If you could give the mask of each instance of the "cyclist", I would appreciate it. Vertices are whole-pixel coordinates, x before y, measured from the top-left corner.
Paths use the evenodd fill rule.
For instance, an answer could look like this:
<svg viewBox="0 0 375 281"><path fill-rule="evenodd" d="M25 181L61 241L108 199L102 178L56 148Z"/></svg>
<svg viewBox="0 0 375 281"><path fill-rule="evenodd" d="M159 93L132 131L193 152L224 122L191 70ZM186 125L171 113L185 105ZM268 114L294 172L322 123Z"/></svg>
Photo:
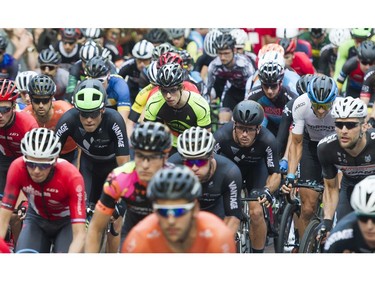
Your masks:
<svg viewBox="0 0 375 281"><path fill-rule="evenodd" d="M233 234L237 232L242 215L241 210L241 201L242 175L237 165L224 156L213 153L215 142L216 142L212 133L199 127L191 127L179 135L177 145L178 153L172 154L168 161L177 164L182 164L190 168L198 178L202 186L202 195L198 198L201 210L207 211L215 214L222 219L233 232Z"/></svg>
<svg viewBox="0 0 375 281"><path fill-rule="evenodd" d="M251 219L250 237L252 242L253 252L263 252L265 246L267 231L267 227L261 203L267 207L273 203L273 194L279 187L281 178L278 165L279 161L277 150L277 144L274 135L266 128L261 125L264 118L264 110L260 104L251 100L246 100L239 103L233 111L233 121L227 123L217 130L214 135L217 142L214 149L216 153L221 154L234 162L241 169L242 178L246 183L245 187L250 197L260 197L259 202L249 202L250 215Z"/></svg>
<svg viewBox="0 0 375 281"><path fill-rule="evenodd" d="M365 102L365 104L369 106L369 108L371 103L372 103L372 107L370 115L367 123L373 127L375 127L375 106L374 102L375 94L374 96L375 84L375 66L371 66L366 72L364 77L360 94L360 99Z"/></svg>
<svg viewBox="0 0 375 281"><path fill-rule="evenodd" d="M289 101L299 96L288 87L283 87L284 67L275 61L267 61L259 70L259 75L260 85L253 87L249 94L248 99L255 101L261 104L265 113L265 118L262 123L264 127L267 127L276 137L278 132L278 127L281 121L282 114L284 107L287 103Z"/></svg>
<svg viewBox="0 0 375 281"><path fill-rule="evenodd" d="M93 79L97 79L101 81L105 89L107 94L106 105L107 108L112 108L116 110L120 113L123 118L126 125L128 138L133 130L133 124L129 123L128 118L130 110L130 93L128 85L122 77L118 75L113 74L111 75L105 59L101 56L95 56L88 61L85 67L85 73L89 78Z"/></svg>
<svg viewBox="0 0 375 281"><path fill-rule="evenodd" d="M180 65L176 63L167 63L162 66L157 73L156 81L160 88L160 91L151 96L146 105L145 120L152 121L158 121L166 124L170 129L173 135L173 153L177 151L177 138L184 130L194 126L199 126L203 128L211 129L210 107L207 101L198 93L186 90L183 83L183 71Z"/></svg>
<svg viewBox="0 0 375 281"><path fill-rule="evenodd" d="M330 135L322 139L318 144L317 151L323 174L325 190L323 196L324 220L318 229L324 228L328 231L331 231L335 210L338 222L347 214L353 210L349 202L351 194L355 185L367 176L375 173L375 146L374 135L375 129L369 129L365 121L367 114L367 107L364 102L357 98L355 99L349 96L334 103L331 113L335 121L336 133ZM342 171L342 179L339 189L338 182L338 170Z"/></svg>
<svg viewBox="0 0 375 281"><path fill-rule="evenodd" d="M27 86L31 101L31 104L26 107L23 111L33 116L37 120L39 127L42 127L54 130L58 121L64 113L72 108L71 104L62 100L53 100L56 92L56 86L53 80L47 75L40 74L31 78ZM71 163L76 164L78 153L76 144L70 136L60 152L60 157Z"/></svg>
<svg viewBox="0 0 375 281"><path fill-rule="evenodd" d="M191 56L194 62L198 60L197 59L201 54L202 56L202 51L199 47L197 42L188 38L190 31L184 28L170 28L166 30L169 34L172 42L172 45L178 50L186 50Z"/></svg>
<svg viewBox="0 0 375 281"><path fill-rule="evenodd" d="M169 41L169 37L167 33L164 29L160 28L154 28L152 29L151 29L145 34L144 39L152 43L155 47L160 45L164 43Z"/></svg>
<svg viewBox="0 0 375 281"><path fill-rule="evenodd" d="M354 211L345 216L332 230L324 246L324 252L333 253L375 253L375 180L375 176L372 175L367 177L355 185L351 197L350 203Z"/></svg>
<svg viewBox="0 0 375 281"><path fill-rule="evenodd" d="M303 182L312 181L319 183L323 182L322 172L317 153L317 145L320 140L326 136L333 133L335 128L334 120L331 114L332 105L336 99L338 92L337 86L333 78L323 75L314 77L308 84L307 92L298 97L293 103L292 112L293 122L291 138L291 142L288 153L288 172L285 183L281 188L284 193L289 193L296 178L297 169L299 164L299 180ZM312 190L302 189L299 192L301 200L301 213L298 222L298 229L299 237L303 238L303 233L314 213L317 205L319 193Z"/></svg>
<svg viewBox="0 0 375 281"><path fill-rule="evenodd" d="M90 222L85 245L85 252L98 252L100 247L101 234L110 220L115 207L115 203L121 198L125 202L127 209L123 230L121 234L123 240L132 227L153 211L151 203L146 197L146 192L148 183L153 175L161 168L170 164L167 163L168 153L170 151L172 139L168 127L158 122L145 122L141 124L137 124L130 138L131 145L135 152L134 160L112 170L104 184L102 193L99 200L96 205L94 214ZM117 251L120 241L117 241Z"/></svg>
<svg viewBox="0 0 375 281"><path fill-rule="evenodd" d="M342 91L342 96L352 96L354 99L360 96L362 85L366 71L373 65L375 64L375 42L370 40L366 40L361 42L356 50L357 50L357 55L350 58L343 65L339 75L337 79L337 84L340 92ZM345 89L342 89L344 83L347 78L347 83Z"/></svg>
<svg viewBox="0 0 375 281"><path fill-rule="evenodd" d="M154 48L154 45L150 42L146 40L141 40L134 45L132 52L133 57L124 62L119 69L118 74L125 79L129 87L130 93L130 98L131 104L133 104L138 93L144 87L149 84L148 78L143 77L142 79L141 74L144 70L150 64Z"/></svg>
<svg viewBox="0 0 375 281"><path fill-rule="evenodd" d="M16 78L18 71L18 62L14 57L13 55L6 53L6 50L9 43L8 39L3 35L0 35L0 72L2 75L2 77L12 80Z"/></svg>
<svg viewBox="0 0 375 281"><path fill-rule="evenodd" d="M30 130L38 127L37 121L27 113L15 111L15 102L19 95L19 93L14 81L6 79L0 81L0 200L1 200L3 193L7 176L7 172L11 163L14 160L21 155L20 143L25 134Z"/></svg>
<svg viewBox="0 0 375 281"><path fill-rule="evenodd" d="M223 222L213 214L200 210L198 199L202 192L200 181L189 168L185 166L177 166L173 168L165 168L158 171L149 184L147 191L147 196L152 202L152 206L155 213L149 215L131 230L122 247L121 252L124 253L235 253L236 251L232 232Z"/></svg>
<svg viewBox="0 0 375 281"><path fill-rule="evenodd" d="M119 113L113 109L105 108L106 92L101 82L96 79L89 79L81 82L77 87L74 96L74 107L63 114L57 123L55 131L63 147L70 135L82 151L79 160L79 169L84 178L87 197L86 200L87 206L95 205L100 196L104 182L109 172L116 167L130 161L128 141L125 124L123 119Z"/></svg>
<svg viewBox="0 0 375 281"><path fill-rule="evenodd" d="M37 75L38 75L38 73L34 71L24 71L18 73L16 78L15 81L19 94L20 97L16 100L18 106L20 110L24 109L28 104L29 106L31 102L30 99L30 95L29 97L27 86L31 78Z"/></svg>
<svg viewBox="0 0 375 281"><path fill-rule="evenodd" d="M15 206L18 195L22 191L28 197L29 205L21 232L16 245L16 252L30 249L39 253L49 253L53 243L53 252L60 253L77 253L83 251L84 241L86 235L85 226L85 217L84 184L82 176L74 165L64 160L57 159L62 147L53 131L45 128L36 128L26 133L21 142L21 148L23 156L19 157L11 164L0 210L0 237L4 238L11 215Z"/></svg>
<svg viewBox="0 0 375 281"><path fill-rule="evenodd" d="M50 49L45 49L40 52L38 56L38 60L40 65L40 73L49 76L54 82L56 86L56 89L54 97L57 100L66 100L66 95L65 95L69 77L69 72L64 69L59 67L61 62L61 58L60 54Z"/></svg>

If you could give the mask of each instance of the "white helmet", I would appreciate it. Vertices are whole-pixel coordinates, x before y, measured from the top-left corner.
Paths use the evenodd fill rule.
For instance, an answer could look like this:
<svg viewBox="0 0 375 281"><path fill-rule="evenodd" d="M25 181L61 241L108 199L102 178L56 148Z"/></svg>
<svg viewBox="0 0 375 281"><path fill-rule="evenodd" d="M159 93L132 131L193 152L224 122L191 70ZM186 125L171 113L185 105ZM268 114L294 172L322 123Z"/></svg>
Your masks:
<svg viewBox="0 0 375 281"><path fill-rule="evenodd" d="M168 42L166 42L154 47L152 55L152 59L154 60L158 60L161 55L172 50L174 47Z"/></svg>
<svg viewBox="0 0 375 281"><path fill-rule="evenodd" d="M354 98L350 96L337 100L333 105L331 112L332 117L336 119L337 118L363 118L367 116L367 107L365 103L359 98Z"/></svg>
<svg viewBox="0 0 375 281"><path fill-rule="evenodd" d="M217 37L223 34L222 32L217 29L211 29L206 35L204 39L204 49L207 54L212 57L216 57L217 53L216 52L216 48L214 48L214 43Z"/></svg>
<svg viewBox="0 0 375 281"><path fill-rule="evenodd" d="M101 28L85 28L84 30L83 28L83 33L84 37L88 38L97 39L103 36L103 32Z"/></svg>
<svg viewBox="0 0 375 281"><path fill-rule="evenodd" d="M177 142L177 148L182 157L188 159L193 158L197 159L204 158L208 158L212 154L215 143L215 139L212 133L205 129L200 127L192 127L187 129L181 134L179 136Z"/></svg>
<svg viewBox="0 0 375 281"><path fill-rule="evenodd" d="M156 86L157 82L156 80L157 78L157 74L158 70L157 65L158 65L158 61L152 61L147 68L147 76L151 84L155 84Z"/></svg>
<svg viewBox="0 0 375 281"><path fill-rule="evenodd" d="M258 69L260 69L265 63L270 62L274 62L280 65L284 68L285 66L284 52L281 53L277 51L269 51L267 52L262 54L259 56L258 54Z"/></svg>
<svg viewBox="0 0 375 281"><path fill-rule="evenodd" d="M299 35L299 31L298 28L277 28L276 31L276 37L281 38L288 38L288 39L296 37Z"/></svg>
<svg viewBox="0 0 375 281"><path fill-rule="evenodd" d="M356 213L366 215L370 215L375 216L375 174L367 177L355 185L351 197L350 202L352 207Z"/></svg>
<svg viewBox="0 0 375 281"><path fill-rule="evenodd" d="M237 28L232 30L231 29L230 33L235 39L236 42L235 47L238 48L243 48L248 40L248 36L246 32L242 29Z"/></svg>
<svg viewBox="0 0 375 281"><path fill-rule="evenodd" d="M154 45L150 42L144 39L136 43L132 50L132 53L133 57L140 59L151 59L153 53L154 47Z"/></svg>
<svg viewBox="0 0 375 281"><path fill-rule="evenodd" d="M55 135L54 131L46 128L34 128L26 133L21 142L21 152L26 156L37 158L53 158L58 157L61 150L61 143L59 142L59 138Z"/></svg>
<svg viewBox="0 0 375 281"><path fill-rule="evenodd" d="M329 39L331 43L337 47L338 47L344 42L352 38L351 37L350 29L346 28L333 28L335 29L331 29L329 33Z"/></svg>
<svg viewBox="0 0 375 281"><path fill-rule="evenodd" d="M38 75L38 73L34 71L22 71L24 72L19 72L16 77L15 82L18 90L23 92L26 91L27 91L27 86L29 83L30 79L37 75Z"/></svg>
<svg viewBox="0 0 375 281"><path fill-rule="evenodd" d="M97 45L94 40L89 39L80 49L80 54L79 52L80 58L83 62L87 62L92 58L95 56L100 55L100 51Z"/></svg>

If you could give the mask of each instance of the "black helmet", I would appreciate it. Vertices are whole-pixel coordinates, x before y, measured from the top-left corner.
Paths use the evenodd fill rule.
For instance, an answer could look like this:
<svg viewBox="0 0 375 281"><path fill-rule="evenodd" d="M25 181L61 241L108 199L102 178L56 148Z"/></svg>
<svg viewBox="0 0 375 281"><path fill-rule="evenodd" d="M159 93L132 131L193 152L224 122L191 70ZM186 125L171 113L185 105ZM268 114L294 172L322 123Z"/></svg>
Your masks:
<svg viewBox="0 0 375 281"><path fill-rule="evenodd" d="M38 60L41 65L47 64L56 65L60 64L61 62L61 57L59 53L51 49L44 49L39 53Z"/></svg>
<svg viewBox="0 0 375 281"><path fill-rule="evenodd" d="M148 185L147 190L147 197L152 201L159 199L172 200L184 199L191 202L200 196L202 192L202 188L198 178L188 167L181 165L177 165L172 168L163 168L158 171L152 178Z"/></svg>
<svg viewBox="0 0 375 281"><path fill-rule="evenodd" d="M362 42L361 43L357 49L357 53L359 60L365 63L371 64L375 62L375 42L374 42L371 40L366 40Z"/></svg>
<svg viewBox="0 0 375 281"><path fill-rule="evenodd" d="M213 47L217 50L228 49L234 49L236 41L235 40L232 36L232 35L228 33L225 33L220 35L215 39Z"/></svg>
<svg viewBox="0 0 375 281"><path fill-rule="evenodd" d="M157 84L161 87L167 88L179 85L184 82L183 81L183 70L179 64L175 63L167 63L162 66L158 71L156 80Z"/></svg>
<svg viewBox="0 0 375 281"><path fill-rule="evenodd" d="M145 35L145 39L150 42L154 44L156 43L159 44L166 42L169 40L169 37L166 31L162 29L158 28L154 28L156 29L152 29Z"/></svg>
<svg viewBox="0 0 375 281"><path fill-rule="evenodd" d="M312 28L311 27L310 32L311 37L315 38L319 38L323 36L325 33L325 29L323 28Z"/></svg>
<svg viewBox="0 0 375 281"><path fill-rule="evenodd" d="M312 74L307 74L302 76L298 79L298 80L296 84L296 88L299 95L301 95L307 92L309 82L316 76Z"/></svg>
<svg viewBox="0 0 375 281"><path fill-rule="evenodd" d="M161 123L148 121L146 122L137 124L130 138L130 142L133 149L137 149L141 150L158 152L165 153L170 151L172 143L172 136L170 132L168 127Z"/></svg>
<svg viewBox="0 0 375 281"><path fill-rule="evenodd" d="M242 101L236 105L233 111L233 120L236 122L246 125L255 125L257 126L261 124L264 118L264 111L262 107L259 103L252 100L245 100L243 101Z"/></svg>
<svg viewBox="0 0 375 281"><path fill-rule="evenodd" d="M88 61L85 67L85 74L90 77L92 78L96 78L104 76L108 74L109 73L109 69L106 63L106 59L101 56L97 55L99 56L95 56Z"/></svg>
<svg viewBox="0 0 375 281"><path fill-rule="evenodd" d="M56 90L56 85L54 82L48 75L41 74L35 76L31 78L28 85L27 86L28 92L31 97L35 95L46 96L52 97L55 94Z"/></svg>
<svg viewBox="0 0 375 281"><path fill-rule="evenodd" d="M62 38L65 41L74 42L79 38L80 34L80 33L79 29L73 28L62 28L60 31Z"/></svg>
<svg viewBox="0 0 375 281"><path fill-rule="evenodd" d="M284 69L281 65L274 61L270 61L265 63L264 63L259 70L259 72L258 76L261 83L266 84L274 84L278 82L283 81L282 80L284 76Z"/></svg>
<svg viewBox="0 0 375 281"><path fill-rule="evenodd" d="M321 104L333 102L336 98L338 94L338 89L336 83L334 79L328 76L324 75L318 75L320 76L316 76L309 82L307 90L308 96L312 102Z"/></svg>
<svg viewBox="0 0 375 281"><path fill-rule="evenodd" d="M0 36L0 50L5 50L7 47L9 42L7 38L5 36L1 35Z"/></svg>

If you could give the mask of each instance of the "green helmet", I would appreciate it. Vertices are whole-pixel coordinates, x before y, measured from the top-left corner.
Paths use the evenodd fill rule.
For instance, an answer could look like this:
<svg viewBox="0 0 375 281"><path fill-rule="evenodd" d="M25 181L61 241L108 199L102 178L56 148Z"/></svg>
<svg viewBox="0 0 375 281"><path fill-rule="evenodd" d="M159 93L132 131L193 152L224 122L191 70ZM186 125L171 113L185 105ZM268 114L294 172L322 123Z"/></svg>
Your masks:
<svg viewBox="0 0 375 281"><path fill-rule="evenodd" d="M99 80L95 79L89 79L83 81L76 87L74 95L74 105L78 110L90 112L103 108L105 104L107 94L102 84Z"/></svg>
<svg viewBox="0 0 375 281"><path fill-rule="evenodd" d="M366 39L370 38L373 34L373 29L371 28L352 28L351 31L351 35L353 38Z"/></svg>

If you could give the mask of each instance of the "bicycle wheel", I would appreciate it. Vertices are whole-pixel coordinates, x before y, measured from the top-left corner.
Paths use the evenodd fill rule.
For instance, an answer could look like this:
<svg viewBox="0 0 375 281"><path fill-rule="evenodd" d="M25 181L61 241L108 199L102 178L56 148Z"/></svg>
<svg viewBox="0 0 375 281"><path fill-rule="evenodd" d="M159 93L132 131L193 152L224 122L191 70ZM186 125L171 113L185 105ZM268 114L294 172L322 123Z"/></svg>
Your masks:
<svg viewBox="0 0 375 281"><path fill-rule="evenodd" d="M299 253L315 253L320 252L320 248L316 239L315 235L314 235L316 227L320 224L321 220L320 218L313 218L309 223L305 230L304 234L302 238L300 246Z"/></svg>
<svg viewBox="0 0 375 281"><path fill-rule="evenodd" d="M294 225L294 218L296 214L298 218L300 214L300 206L293 204L287 204L283 212L279 229L279 235L277 241L276 253L290 253L294 248L299 246L298 233Z"/></svg>
<svg viewBox="0 0 375 281"><path fill-rule="evenodd" d="M236 244L237 249L237 253L251 253L251 243L249 235L249 229L250 225L248 220L247 219L243 219L242 221L241 219L239 230L237 233Z"/></svg>

